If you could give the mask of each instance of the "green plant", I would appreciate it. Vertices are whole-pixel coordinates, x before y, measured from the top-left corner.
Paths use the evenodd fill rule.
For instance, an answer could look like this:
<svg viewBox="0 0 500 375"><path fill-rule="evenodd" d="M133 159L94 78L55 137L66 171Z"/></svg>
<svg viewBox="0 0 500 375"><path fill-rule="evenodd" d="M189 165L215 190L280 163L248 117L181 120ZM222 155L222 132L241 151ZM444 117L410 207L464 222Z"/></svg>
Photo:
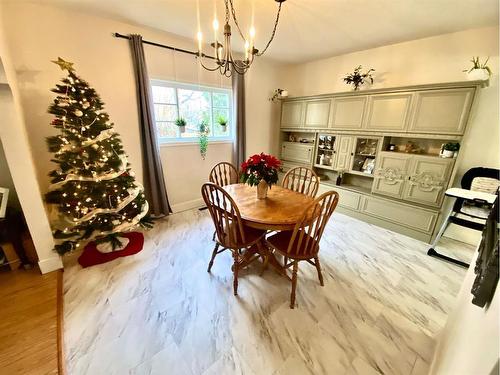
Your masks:
<svg viewBox="0 0 500 375"><path fill-rule="evenodd" d="M180 127L182 126L186 126L187 122L183 117L180 117L175 120L175 125L176 125Z"/></svg>
<svg viewBox="0 0 500 375"><path fill-rule="evenodd" d="M375 71L374 69L370 69L364 73L361 72L362 67L360 64L358 67L354 69L354 72L347 75L343 78L344 82L348 84L353 84L354 86L354 90L358 90L360 85L364 84L368 79L372 84L373 82L373 78L371 73Z"/></svg>
<svg viewBox="0 0 500 375"><path fill-rule="evenodd" d="M221 115L219 115L217 119L217 122L222 126L226 126L228 122L228 120L225 116Z"/></svg>
<svg viewBox="0 0 500 375"><path fill-rule="evenodd" d="M202 120L202 121L199 125L199 139L200 153L204 161L206 156L208 148L208 123L206 120Z"/></svg>
<svg viewBox="0 0 500 375"><path fill-rule="evenodd" d="M450 151L454 151L454 152L459 150L460 146L460 144L455 142L449 142L451 143L446 143L443 147L444 150Z"/></svg>
<svg viewBox="0 0 500 375"><path fill-rule="evenodd" d="M475 57L472 57L471 61L473 65L470 69L466 69L462 71L465 72L469 73L476 69L485 69L491 77L491 75L492 73L490 68L486 65L488 63L489 59L489 57L483 62L485 63L481 63L479 59L479 56Z"/></svg>

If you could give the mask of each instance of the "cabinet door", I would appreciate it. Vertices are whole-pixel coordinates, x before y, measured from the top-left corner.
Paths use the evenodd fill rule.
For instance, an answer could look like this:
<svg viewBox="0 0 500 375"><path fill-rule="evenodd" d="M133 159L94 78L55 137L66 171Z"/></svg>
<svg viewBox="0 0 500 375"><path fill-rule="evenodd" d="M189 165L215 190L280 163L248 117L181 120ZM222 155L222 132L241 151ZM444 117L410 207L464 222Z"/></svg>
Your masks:
<svg viewBox="0 0 500 375"><path fill-rule="evenodd" d="M454 161L453 159L444 159L436 157L426 156L414 156L410 167L409 178L405 185L404 198L405 200L432 206L440 206L447 185Z"/></svg>
<svg viewBox="0 0 500 375"><path fill-rule="evenodd" d="M370 96L368 102L368 106L365 124L365 127L369 130L399 132L403 132L407 127L411 105L412 93L395 93L393 94L379 94Z"/></svg>
<svg viewBox="0 0 500 375"><path fill-rule="evenodd" d="M397 198L402 198L404 185L408 169L411 156L409 155L392 152L381 152L379 158L374 178L374 182L372 188L372 192Z"/></svg>
<svg viewBox="0 0 500 375"><path fill-rule="evenodd" d="M292 101L288 102L282 102L281 125L282 128L301 127L303 126L304 118L304 102L298 101Z"/></svg>
<svg viewBox="0 0 500 375"><path fill-rule="evenodd" d="M464 132L473 98L475 88L459 88L455 89L431 90L427 91L417 92L415 98L415 107L409 129L410 132L419 133L428 133L451 134L462 135Z"/></svg>
<svg viewBox="0 0 500 375"><path fill-rule="evenodd" d="M324 128L328 127L328 123L331 104L331 99L327 99L325 100L321 100L309 101L305 103L305 126L313 128Z"/></svg>
<svg viewBox="0 0 500 375"><path fill-rule="evenodd" d="M281 154L281 158L285 160L298 162L308 164L310 164L312 156L313 150L312 146L299 144L300 143L288 142L283 142Z"/></svg>
<svg viewBox="0 0 500 375"><path fill-rule="evenodd" d="M341 169L345 170L349 169L350 165L350 161L352 156L353 150L352 152L353 144L353 136L340 136L337 142L337 146L335 147L336 161L336 169Z"/></svg>
<svg viewBox="0 0 500 375"><path fill-rule="evenodd" d="M330 119L330 127L336 129L359 129L362 127L363 115L368 96L350 96L348 97L335 97L333 100L332 109Z"/></svg>

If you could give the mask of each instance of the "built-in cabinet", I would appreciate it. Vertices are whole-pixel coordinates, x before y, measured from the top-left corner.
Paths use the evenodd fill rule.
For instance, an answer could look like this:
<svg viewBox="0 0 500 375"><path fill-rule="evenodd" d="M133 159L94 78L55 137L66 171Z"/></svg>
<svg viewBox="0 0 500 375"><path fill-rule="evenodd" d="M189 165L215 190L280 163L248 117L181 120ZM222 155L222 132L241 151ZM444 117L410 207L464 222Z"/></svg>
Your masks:
<svg viewBox="0 0 500 375"><path fill-rule="evenodd" d="M372 191L374 193L388 196L424 205L435 206L440 206L451 172L454 163L454 159L445 159L433 156L416 155L402 154L394 152L382 152L379 157L379 165L376 171Z"/></svg>
<svg viewBox="0 0 500 375"><path fill-rule="evenodd" d="M351 94L335 94L318 98L301 98L285 100L282 105L281 128L300 128L319 129L328 128L334 130L352 130L380 132L425 134L463 135L466 126L477 84L470 84L466 87L441 88L433 86L431 90L421 86L403 90L399 89Z"/></svg>
<svg viewBox="0 0 500 375"><path fill-rule="evenodd" d="M364 220L414 237L424 241L430 241L440 217L443 200L455 167L455 158L442 158L438 155L443 144L451 141L459 143L465 131L476 91L482 85L478 82L464 82L439 85L426 85L384 90L371 90L303 98L290 98L282 102L281 123L281 154L285 170L298 165L312 166L321 179L319 193L335 189L340 195L338 206L343 212Z"/></svg>

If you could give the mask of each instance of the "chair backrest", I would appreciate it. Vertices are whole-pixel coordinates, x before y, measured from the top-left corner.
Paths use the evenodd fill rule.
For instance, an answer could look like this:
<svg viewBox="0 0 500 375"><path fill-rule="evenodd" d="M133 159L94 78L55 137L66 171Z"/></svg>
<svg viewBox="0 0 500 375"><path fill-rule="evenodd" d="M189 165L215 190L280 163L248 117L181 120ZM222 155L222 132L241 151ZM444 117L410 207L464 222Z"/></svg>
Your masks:
<svg viewBox="0 0 500 375"><path fill-rule="evenodd" d="M500 180L500 170L491 168L475 167L468 170L463 176L461 180L461 187L464 189L471 190L473 181L477 178L481 177L493 179Z"/></svg>
<svg viewBox="0 0 500 375"><path fill-rule="evenodd" d="M222 244L226 247L232 247L238 243L245 243L245 235L239 210L236 204L229 194L221 187L213 183L209 182L202 185L201 192L206 205L209 211L214 224L218 240Z"/></svg>
<svg viewBox="0 0 500 375"><path fill-rule="evenodd" d="M209 181L219 186L224 186L237 183L239 182L239 175L237 170L235 166L228 162L220 162L213 167L209 175Z"/></svg>
<svg viewBox="0 0 500 375"><path fill-rule="evenodd" d="M323 194L317 198L311 203L295 226L288 247L287 252L302 255L313 253L317 251L316 247L318 246L326 225L337 205L339 198L338 192L330 191Z"/></svg>
<svg viewBox="0 0 500 375"><path fill-rule="evenodd" d="M304 167L296 167L289 170L285 175L282 183L282 187L304 194L311 197L315 197L319 187L319 178L315 172L312 169Z"/></svg>

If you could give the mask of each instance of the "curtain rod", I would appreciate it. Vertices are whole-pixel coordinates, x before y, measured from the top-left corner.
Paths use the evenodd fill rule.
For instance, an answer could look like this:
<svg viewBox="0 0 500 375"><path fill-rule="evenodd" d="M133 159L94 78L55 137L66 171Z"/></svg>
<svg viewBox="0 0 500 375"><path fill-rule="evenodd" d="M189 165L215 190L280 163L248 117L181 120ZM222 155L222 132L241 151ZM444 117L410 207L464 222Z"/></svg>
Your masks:
<svg viewBox="0 0 500 375"><path fill-rule="evenodd" d="M187 50L158 43L145 40L142 40L142 43L145 44L154 46L171 50L188 54L193 55L198 58L200 53L196 52ZM129 40L131 39L129 35L124 35L116 32L112 35L118 38L128 39ZM213 57L202 53L202 57L204 57L215 60L215 58Z"/></svg>

